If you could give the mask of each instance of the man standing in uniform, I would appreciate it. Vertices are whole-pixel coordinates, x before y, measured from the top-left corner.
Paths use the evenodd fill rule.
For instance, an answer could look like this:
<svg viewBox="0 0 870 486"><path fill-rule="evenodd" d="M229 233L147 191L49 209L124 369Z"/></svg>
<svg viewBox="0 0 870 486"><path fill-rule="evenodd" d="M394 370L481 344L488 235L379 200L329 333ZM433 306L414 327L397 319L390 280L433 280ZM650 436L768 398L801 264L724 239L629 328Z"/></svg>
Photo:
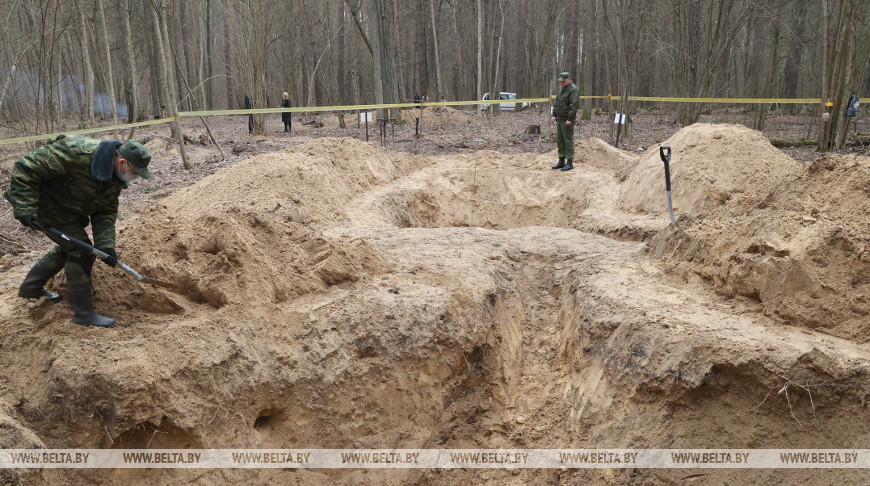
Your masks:
<svg viewBox="0 0 870 486"><path fill-rule="evenodd" d="M90 243L85 227L90 223L96 247L110 255L102 260L113 267L118 260L115 248L115 222L117 217L119 193L136 177L152 178L147 168L151 158L149 151L141 144L133 140L122 142L115 140L101 141L78 135L59 135L15 163L10 184L3 196L12 204L15 218L26 226L38 230L40 225L35 220L58 229L74 238ZM112 327L117 321L94 312L92 296L91 272L95 256L83 252L64 240L56 239L57 245L37 262L28 274L19 289L19 296L27 298L47 297L54 303L61 299L60 294L47 292L44 287L47 281L61 270L65 269L69 301L74 311L73 323L89 326Z"/></svg>
<svg viewBox="0 0 870 486"><path fill-rule="evenodd" d="M560 169L565 172L573 169L574 149L573 132L576 121L576 116L579 106L579 89L571 80L568 72L562 72L559 76L560 88L555 100L552 121L556 123L556 133L559 161L552 169Z"/></svg>

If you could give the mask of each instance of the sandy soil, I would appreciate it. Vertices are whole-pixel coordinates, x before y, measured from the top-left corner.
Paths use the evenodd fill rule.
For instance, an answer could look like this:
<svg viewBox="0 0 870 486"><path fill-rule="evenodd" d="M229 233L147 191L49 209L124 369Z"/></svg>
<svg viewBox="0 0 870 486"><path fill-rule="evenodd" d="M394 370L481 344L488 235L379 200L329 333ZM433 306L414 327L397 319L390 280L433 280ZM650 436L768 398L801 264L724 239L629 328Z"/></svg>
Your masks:
<svg viewBox="0 0 870 486"><path fill-rule="evenodd" d="M656 144L641 151L616 149L596 138L579 140L574 172L550 171L555 158L550 144L529 151L453 149L452 153L414 155L349 138L317 138L303 134L223 141L233 160L199 163L192 172L182 172L159 137L147 142L155 153L155 178L126 193L119 231L119 256L144 274L178 284L177 292L137 283L120 272L97 264L95 275L97 309L120 320L115 330L88 329L72 324L67 303L22 302L15 290L41 248L38 236L14 233L0 270L0 447L156 448L387 448L548 448L866 448L868 407L870 352L867 342L868 236L868 157L836 155L801 164L772 147L760 134L733 125L693 125L660 142L674 148L674 197L680 221L669 223ZM172 484L587 484L592 481L622 484L734 484L867 483L868 473L840 470L587 470L313 471L267 470L44 471L0 479L25 483ZM215 155L214 147L190 145L199 161ZM48 287L64 289L62 274Z"/></svg>

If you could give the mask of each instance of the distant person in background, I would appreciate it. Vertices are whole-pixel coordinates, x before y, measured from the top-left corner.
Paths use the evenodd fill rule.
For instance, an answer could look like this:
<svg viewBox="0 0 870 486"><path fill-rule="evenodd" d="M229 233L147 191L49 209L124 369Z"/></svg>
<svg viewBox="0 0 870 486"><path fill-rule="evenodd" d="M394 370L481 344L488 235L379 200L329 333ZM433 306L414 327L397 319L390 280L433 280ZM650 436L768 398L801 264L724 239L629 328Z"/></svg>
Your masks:
<svg viewBox="0 0 870 486"><path fill-rule="evenodd" d="M251 109L253 105L253 104L248 94L245 94L244 100L245 108L246 109ZM249 113L248 118L248 125L249 133L253 133L253 115Z"/></svg>
<svg viewBox="0 0 870 486"><path fill-rule="evenodd" d="M414 103L420 103L421 101L421 97L419 92L416 92L414 98Z"/></svg>
<svg viewBox="0 0 870 486"><path fill-rule="evenodd" d="M558 77L561 86L554 102L552 122L556 122L556 133L559 161L552 169L560 169L565 172L573 169L574 147L573 134L576 117L579 106L579 89L571 80L568 72L561 72Z"/></svg>
<svg viewBox="0 0 870 486"><path fill-rule="evenodd" d="M281 116L284 126L284 132L292 132L292 113L288 112L283 112ZM288 92L284 92L282 95L282 101L281 108L291 108L291 101Z"/></svg>

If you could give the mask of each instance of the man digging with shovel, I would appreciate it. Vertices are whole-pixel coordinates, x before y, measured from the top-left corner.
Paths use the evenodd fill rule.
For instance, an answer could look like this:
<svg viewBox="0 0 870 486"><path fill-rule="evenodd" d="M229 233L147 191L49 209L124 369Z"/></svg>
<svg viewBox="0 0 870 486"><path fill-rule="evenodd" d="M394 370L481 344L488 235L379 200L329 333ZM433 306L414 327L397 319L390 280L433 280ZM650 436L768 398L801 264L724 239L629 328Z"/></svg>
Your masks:
<svg viewBox="0 0 870 486"><path fill-rule="evenodd" d="M111 267L118 263L115 247L115 227L121 190L129 186L129 181L137 177L150 180L151 175L147 168L151 158L149 151L141 144L133 140L122 142L115 140L101 141L78 135L59 135L15 162L10 184L3 196L12 204L15 218L29 228L44 231L48 225L76 239L89 242L85 228L91 223L95 246L108 256L101 259ZM34 265L19 288L19 296L26 298L46 297L54 303L62 299L59 294L45 291L46 281L65 268L69 301L74 311L73 322L86 326L113 327L117 320L96 313L93 306L91 272L96 257L70 242L45 231L59 245L53 248Z"/></svg>

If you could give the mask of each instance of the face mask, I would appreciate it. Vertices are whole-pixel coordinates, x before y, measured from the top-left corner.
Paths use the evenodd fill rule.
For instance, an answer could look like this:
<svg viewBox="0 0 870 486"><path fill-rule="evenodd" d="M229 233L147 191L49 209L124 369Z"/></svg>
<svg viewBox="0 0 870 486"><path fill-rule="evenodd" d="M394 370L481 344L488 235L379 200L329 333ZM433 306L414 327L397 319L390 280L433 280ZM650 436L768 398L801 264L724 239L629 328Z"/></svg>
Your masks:
<svg viewBox="0 0 870 486"><path fill-rule="evenodd" d="M125 169L124 172L118 171L116 172L116 176L123 181L128 182L136 178L137 174L131 171L130 170L129 161L128 163L125 159L121 159L121 164L119 164L119 168L122 167Z"/></svg>

